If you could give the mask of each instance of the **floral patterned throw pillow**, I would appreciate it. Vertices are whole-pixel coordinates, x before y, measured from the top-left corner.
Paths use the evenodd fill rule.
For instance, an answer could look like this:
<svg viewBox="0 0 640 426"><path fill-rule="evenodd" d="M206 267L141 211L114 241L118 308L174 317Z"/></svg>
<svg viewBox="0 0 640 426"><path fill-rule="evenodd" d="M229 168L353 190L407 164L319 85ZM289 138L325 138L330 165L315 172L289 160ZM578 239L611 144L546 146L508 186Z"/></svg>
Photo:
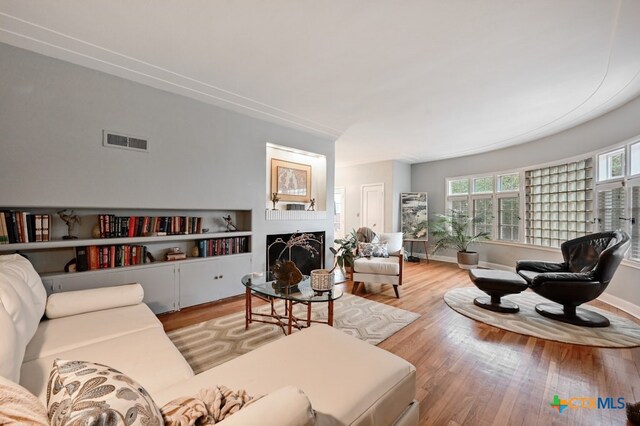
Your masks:
<svg viewBox="0 0 640 426"><path fill-rule="evenodd" d="M47 390L47 409L51 426L74 425L138 425L159 426L163 424L163 419L159 409L145 389L132 379L117 370L104 365L90 362L55 360L49 378Z"/></svg>
<svg viewBox="0 0 640 426"><path fill-rule="evenodd" d="M360 242L358 246L358 250L361 257L382 257L387 258L389 257L388 252L387 243L364 243Z"/></svg>

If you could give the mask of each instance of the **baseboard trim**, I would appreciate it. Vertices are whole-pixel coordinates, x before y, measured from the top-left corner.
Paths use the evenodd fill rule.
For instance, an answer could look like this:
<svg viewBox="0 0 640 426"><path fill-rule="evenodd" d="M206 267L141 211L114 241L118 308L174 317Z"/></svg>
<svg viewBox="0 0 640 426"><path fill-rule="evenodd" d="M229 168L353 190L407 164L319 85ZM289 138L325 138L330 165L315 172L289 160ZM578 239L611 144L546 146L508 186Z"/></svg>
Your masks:
<svg viewBox="0 0 640 426"><path fill-rule="evenodd" d="M627 313L639 319L640 319L640 307L636 305L618 297L607 293L603 293L596 299L606 303Z"/></svg>
<svg viewBox="0 0 640 426"><path fill-rule="evenodd" d="M636 305L618 297L607 293L603 293L597 299L625 312L640 320L640 306ZM515 272L515 268L499 264L488 262L480 261L478 266L492 269L505 270ZM429 259L439 261L451 263L457 263L457 259L451 256L431 255L430 254ZM424 254L419 254L416 256L425 259L427 258Z"/></svg>
<svg viewBox="0 0 640 426"><path fill-rule="evenodd" d="M511 271L515 271L515 269L504 265L489 262L482 261L478 262L480 267L494 269ZM453 257L449 256L434 255L430 255L428 260L433 260L445 262L450 263L457 263L457 259ZM415 257L419 257L426 260L426 256L423 254L419 254Z"/></svg>

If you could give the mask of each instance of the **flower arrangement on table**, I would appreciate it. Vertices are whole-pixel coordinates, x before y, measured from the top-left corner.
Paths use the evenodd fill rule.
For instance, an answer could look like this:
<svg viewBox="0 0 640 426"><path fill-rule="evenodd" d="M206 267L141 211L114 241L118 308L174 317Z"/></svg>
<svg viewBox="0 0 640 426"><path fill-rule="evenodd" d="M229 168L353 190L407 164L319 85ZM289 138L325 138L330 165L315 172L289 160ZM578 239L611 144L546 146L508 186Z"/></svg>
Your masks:
<svg viewBox="0 0 640 426"><path fill-rule="evenodd" d="M310 244L311 241L315 241L314 235L309 233L304 233L300 234L294 233L287 242L280 238L276 239L273 244L280 243L285 244L270 272L274 275L278 284L282 286L293 286L299 283L303 279L303 275L292 260L283 260L282 256L293 248L298 247L303 249L310 253L312 258L319 254L317 249Z"/></svg>

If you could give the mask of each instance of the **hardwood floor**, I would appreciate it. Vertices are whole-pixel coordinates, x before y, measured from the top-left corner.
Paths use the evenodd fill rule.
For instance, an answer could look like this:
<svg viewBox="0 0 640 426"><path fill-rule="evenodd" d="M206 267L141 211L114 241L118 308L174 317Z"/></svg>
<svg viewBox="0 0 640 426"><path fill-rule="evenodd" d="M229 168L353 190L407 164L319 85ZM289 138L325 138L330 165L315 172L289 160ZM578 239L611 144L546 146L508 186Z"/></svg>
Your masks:
<svg viewBox="0 0 640 426"><path fill-rule="evenodd" d="M433 261L419 264L406 263L401 299L394 298L392 286L385 286L381 293L359 294L370 299L422 314L418 320L378 345L410 362L417 367L417 384L416 397L420 403L420 421L425 425L617 425L626 423L625 410L605 409L567 409L561 414L549 406L555 394L564 399L574 397L624 397L627 402L640 401L640 348L624 349L605 349L558 343L504 331L469 319L455 312L444 303L443 296L448 289L471 285L466 273L453 264ZM243 310L244 297L233 299L159 316L167 331ZM628 314L597 301L594 305L629 318ZM352 283L342 284L350 291Z"/></svg>

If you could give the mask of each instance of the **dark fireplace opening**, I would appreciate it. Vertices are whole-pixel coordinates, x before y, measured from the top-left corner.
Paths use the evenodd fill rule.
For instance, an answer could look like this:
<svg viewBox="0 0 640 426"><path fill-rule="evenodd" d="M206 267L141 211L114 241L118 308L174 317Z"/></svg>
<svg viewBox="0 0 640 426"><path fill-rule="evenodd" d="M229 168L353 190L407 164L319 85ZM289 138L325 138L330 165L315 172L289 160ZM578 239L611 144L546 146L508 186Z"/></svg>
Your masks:
<svg viewBox="0 0 640 426"><path fill-rule="evenodd" d="M301 247L295 246L289 249L285 245L294 234L293 233L283 234L267 235L267 251L266 255L267 261L267 271L271 271L273 264L279 259L293 261L304 275L309 275L311 270L324 268L325 246L325 231L319 231L315 232L300 232L294 235L307 234L314 236L307 242L316 250L311 252Z"/></svg>

